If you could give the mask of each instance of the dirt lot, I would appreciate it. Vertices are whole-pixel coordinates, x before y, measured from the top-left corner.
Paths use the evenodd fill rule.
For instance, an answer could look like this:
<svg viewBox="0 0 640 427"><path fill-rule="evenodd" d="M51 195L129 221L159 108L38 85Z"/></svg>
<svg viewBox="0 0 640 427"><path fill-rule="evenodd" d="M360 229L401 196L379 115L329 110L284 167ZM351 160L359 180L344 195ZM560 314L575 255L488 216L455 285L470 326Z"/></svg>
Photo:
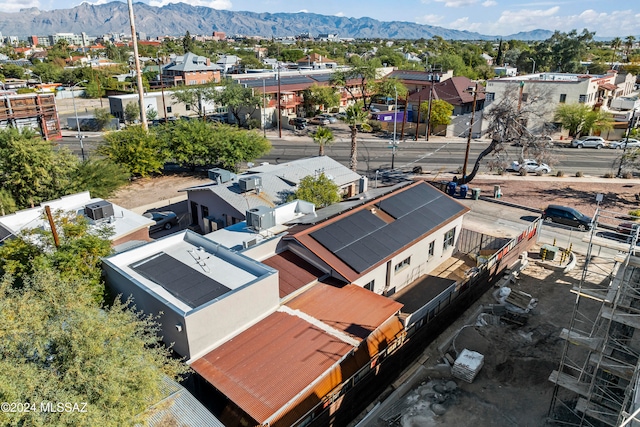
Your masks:
<svg viewBox="0 0 640 427"><path fill-rule="evenodd" d="M569 292L572 286L578 284L582 266L581 260L573 271L566 273L549 270L532 262L520 275L516 282L509 285L512 289L528 293L538 300L537 305L527 316L527 322L523 325L498 322L498 318L484 314L481 326L471 321L481 305L486 307L498 302L489 291L425 351L423 359L428 358L423 365L428 369L419 377L416 386L401 399L402 417L391 422L378 418L368 425L379 427L387 426L422 427L451 425L456 426L470 425L500 427L528 426L533 427L545 425L553 391L553 383L548 381L549 374L558 367L564 343L559 337L560 330L569 325L575 296ZM438 349L443 343L453 341L453 348L459 352L465 349L481 353L484 357L484 365L472 383L451 377ZM434 403L439 404L443 414L436 417L432 409ZM446 386L449 381L454 381L454 387ZM530 254L533 259L538 258L533 250ZM383 418L393 415L393 408Z"/></svg>

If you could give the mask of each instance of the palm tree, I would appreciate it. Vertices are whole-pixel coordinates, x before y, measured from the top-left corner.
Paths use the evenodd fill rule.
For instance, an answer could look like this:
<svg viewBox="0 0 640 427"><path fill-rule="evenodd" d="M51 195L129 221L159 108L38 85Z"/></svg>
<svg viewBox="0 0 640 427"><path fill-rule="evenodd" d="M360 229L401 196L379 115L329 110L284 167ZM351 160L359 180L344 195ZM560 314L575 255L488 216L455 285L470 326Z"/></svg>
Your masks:
<svg viewBox="0 0 640 427"><path fill-rule="evenodd" d="M355 172L357 168L357 140L358 126L360 126L364 129L370 128L367 122L369 114L363 107L363 102L359 102L350 106L345 110L346 115L342 120L350 127L351 147L349 164L349 168Z"/></svg>
<svg viewBox="0 0 640 427"><path fill-rule="evenodd" d="M319 145L319 156L324 156L324 147L331 144L334 140L334 135L332 131L328 128L320 126L312 136L315 143Z"/></svg>
<svg viewBox="0 0 640 427"><path fill-rule="evenodd" d="M629 61L629 58L628 58L630 54L636 39L635 38L634 36L630 35L625 38L625 43L626 51L627 61Z"/></svg>
<svg viewBox="0 0 640 427"><path fill-rule="evenodd" d="M618 50L621 46L622 45L622 41L618 36L611 41L611 47L613 50L611 63L611 67L613 67L614 60Z"/></svg>

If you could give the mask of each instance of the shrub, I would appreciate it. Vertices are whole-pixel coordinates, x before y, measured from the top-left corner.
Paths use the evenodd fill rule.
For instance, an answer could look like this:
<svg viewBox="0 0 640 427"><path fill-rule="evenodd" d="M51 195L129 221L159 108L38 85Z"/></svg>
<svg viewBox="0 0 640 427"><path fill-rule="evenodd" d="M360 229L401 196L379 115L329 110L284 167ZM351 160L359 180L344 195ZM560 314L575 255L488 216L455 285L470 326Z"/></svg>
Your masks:
<svg viewBox="0 0 640 427"><path fill-rule="evenodd" d="M633 173L629 171L626 172L621 176L625 179L632 179L633 177Z"/></svg>
<svg viewBox="0 0 640 427"><path fill-rule="evenodd" d="M579 171L575 173L575 176L578 177L583 177L584 175L582 171Z"/></svg>
<svg viewBox="0 0 640 427"><path fill-rule="evenodd" d="M562 170L558 170L556 173L556 177L564 177L564 172Z"/></svg>
<svg viewBox="0 0 640 427"><path fill-rule="evenodd" d="M536 172L536 176L543 176L543 172L539 170L537 171Z"/></svg>
<svg viewBox="0 0 640 427"><path fill-rule="evenodd" d="M638 217L640 218L640 209L636 209L634 210L630 210L628 213L628 215Z"/></svg>
<svg viewBox="0 0 640 427"><path fill-rule="evenodd" d="M519 175L522 176L526 176L528 175L528 171L525 169L520 169L519 171Z"/></svg>
<svg viewBox="0 0 640 427"><path fill-rule="evenodd" d="M604 178L614 178L615 176L613 172L608 172L604 174Z"/></svg>

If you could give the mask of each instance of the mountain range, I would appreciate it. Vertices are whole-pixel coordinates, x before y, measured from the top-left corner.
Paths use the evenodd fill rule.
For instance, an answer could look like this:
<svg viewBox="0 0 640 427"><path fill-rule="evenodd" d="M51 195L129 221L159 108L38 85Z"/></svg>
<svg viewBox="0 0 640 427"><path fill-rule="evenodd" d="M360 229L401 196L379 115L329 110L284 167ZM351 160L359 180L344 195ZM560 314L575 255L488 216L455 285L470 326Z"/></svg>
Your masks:
<svg viewBox="0 0 640 427"><path fill-rule="evenodd" d="M538 30L506 36L491 36L473 32L448 29L441 27L396 21L388 22L367 18L354 18L305 13L261 13L220 10L181 3L171 3L162 7L156 7L143 3L134 3L136 30L151 36L169 35L182 36L188 31L192 34L211 35L213 31L220 31L229 35L242 35L270 37L293 36L305 33L316 35L321 33L336 34L342 38L428 39L436 35L448 40L494 40L498 39L543 40L549 38L554 32L546 30ZM18 13L0 13L0 32L6 36L26 37L32 35L42 36L62 32L80 33L84 32L91 36L99 36L110 33L130 33L128 5L120 1L103 4L83 3L73 8L44 11L34 8L21 9Z"/></svg>

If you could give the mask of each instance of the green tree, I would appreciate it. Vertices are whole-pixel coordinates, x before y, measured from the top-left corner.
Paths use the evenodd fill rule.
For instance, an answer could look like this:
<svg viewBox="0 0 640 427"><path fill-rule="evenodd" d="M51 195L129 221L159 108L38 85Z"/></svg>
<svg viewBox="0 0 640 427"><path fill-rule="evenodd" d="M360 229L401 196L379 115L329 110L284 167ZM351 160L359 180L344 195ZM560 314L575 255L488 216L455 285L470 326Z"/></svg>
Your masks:
<svg viewBox="0 0 640 427"><path fill-rule="evenodd" d="M127 168L132 174L140 176L146 176L160 171L167 157L161 143L158 139L156 134L152 132L147 132L140 126L130 126L120 131L107 133L104 138L106 140L100 144L97 150L98 154L102 155L107 157L117 164Z"/></svg>
<svg viewBox="0 0 640 427"><path fill-rule="evenodd" d="M206 113L203 101L211 98L213 83L205 85L203 85L182 87L171 92L172 98L188 106L196 112L200 118L204 118Z"/></svg>
<svg viewBox="0 0 640 427"><path fill-rule="evenodd" d="M306 176L301 180L295 193L288 197L288 200L293 200L297 199L307 201L312 203L318 208L322 208L338 202L341 200L339 193L339 186L335 183L323 173L316 177L312 176Z"/></svg>
<svg viewBox="0 0 640 427"><path fill-rule="evenodd" d="M4 64L0 70L2 74L3 74L5 78L11 78L20 79L24 78L25 74L25 68L11 63L6 63L8 64Z"/></svg>
<svg viewBox="0 0 640 427"><path fill-rule="evenodd" d="M85 89L85 96L89 98L94 99L101 98L104 94L104 90L103 88L99 86L98 82L94 80L91 80L86 84Z"/></svg>
<svg viewBox="0 0 640 427"><path fill-rule="evenodd" d="M189 31L186 31L185 35L182 40L182 44L183 48L185 54L189 52L192 52L194 46L194 42L191 36Z"/></svg>
<svg viewBox="0 0 640 427"><path fill-rule="evenodd" d="M27 129L21 130L11 127L0 131L0 187L8 191L19 208L25 208L44 201L53 199L69 193L72 187L70 175L77 165L78 159L65 149L56 150L52 143L44 140L38 135Z"/></svg>
<svg viewBox="0 0 640 427"><path fill-rule="evenodd" d="M111 121L114 117L110 113L108 109L96 108L94 111L94 117L97 123L98 130L103 130Z"/></svg>
<svg viewBox="0 0 640 427"><path fill-rule="evenodd" d="M130 102L125 106L124 113L124 118L127 123L133 123L140 118L140 108L138 103L136 102Z"/></svg>
<svg viewBox="0 0 640 427"><path fill-rule="evenodd" d="M117 164L108 158L98 159L92 158L84 162L79 162L78 166L72 175L73 188L75 192L89 191L93 197L106 198L110 196L118 189L129 182L130 174L128 170L124 166Z"/></svg>
<svg viewBox="0 0 640 427"><path fill-rule="evenodd" d="M571 136L576 136L587 135L592 131L604 131L612 128L613 120L610 114L599 110L594 111L591 107L583 104L575 103L571 104L560 104L557 108L555 114L555 120L561 123L564 128L568 130Z"/></svg>
<svg viewBox="0 0 640 427"><path fill-rule="evenodd" d="M225 88L220 91L217 90L209 92L208 96L205 98L213 101L220 105L226 106L240 126L246 126L247 120L256 110L262 103L262 98L254 94L253 90L240 84L233 80L227 80L221 85Z"/></svg>
<svg viewBox="0 0 640 427"><path fill-rule="evenodd" d="M372 92L371 87L375 82L378 77L377 70L381 65L380 61L377 58L367 61L357 58L348 70L338 70L332 74L330 82L335 87L342 87L348 92L352 100L361 100L365 109L368 110L371 104L370 93ZM351 82L359 82L355 85Z"/></svg>
<svg viewBox="0 0 640 427"><path fill-rule="evenodd" d="M611 65L612 67L615 61L615 58L619 49L621 48L622 44L622 39L618 37L615 37L611 42L612 55L611 56Z"/></svg>
<svg viewBox="0 0 640 427"><path fill-rule="evenodd" d="M252 161L268 153L271 148L271 144L268 139L258 132L253 130L249 131L232 126L226 125L212 125L216 131L214 143L209 154L210 158L214 159L214 163L220 164L224 168L237 171L240 163Z"/></svg>
<svg viewBox="0 0 640 427"><path fill-rule="evenodd" d="M355 172L357 169L357 140L358 128L368 128L369 126L367 122L369 114L363 107L363 102L359 102L350 106L345 110L346 116L342 119L349 127L351 140L350 153L349 168Z"/></svg>
<svg viewBox="0 0 640 427"><path fill-rule="evenodd" d="M157 119L158 117L158 111L154 108L148 108L146 111L146 116L147 120L152 121Z"/></svg>
<svg viewBox="0 0 640 427"><path fill-rule="evenodd" d="M334 140L334 135L331 129L321 126L319 126L317 130L314 132L312 137L314 142L319 145L319 151L318 156L324 156L324 150L325 146L332 144Z"/></svg>
<svg viewBox="0 0 640 427"><path fill-rule="evenodd" d="M397 79L393 78L384 78L380 80L375 82L371 86L376 95L384 96L391 98L395 98L396 94L400 98L406 97L408 90L404 84Z"/></svg>
<svg viewBox="0 0 640 427"><path fill-rule="evenodd" d="M40 402L57 402L86 403L86 412L65 413L59 412L28 411L15 413L0 412L0 425L63 426L94 425L107 426L133 425L145 422L141 416L148 407L162 398L162 381L165 376L177 377L186 371L185 365L171 358L169 351L157 342L158 325L152 319L139 317L119 301L108 307L101 307L94 303L85 285L86 280L80 276L65 279L50 268L43 267L38 273L26 280L21 288L15 289L8 275L0 284L0 334L3 344L0 348L0 396L10 401L34 403L39 410Z"/></svg>
<svg viewBox="0 0 640 427"><path fill-rule="evenodd" d="M216 159L211 156L212 150L219 133L213 124L200 120L180 120L170 126L161 126L154 129L163 145L166 149L169 157L182 164L190 167L194 171L196 166L200 166L213 163Z"/></svg>
<svg viewBox="0 0 640 427"><path fill-rule="evenodd" d="M322 111L325 111L333 107L338 107L340 100L340 95L333 87L327 86L321 86L314 84L310 88L305 90L303 95L305 110L312 112L317 108Z"/></svg>
<svg viewBox="0 0 640 427"><path fill-rule="evenodd" d="M453 113L454 107L446 101L437 99L431 101L431 111L429 129L432 132L435 127L442 125L447 125L451 123L451 117ZM429 117L429 101L421 103L420 108L420 112L421 116L426 118Z"/></svg>
<svg viewBox="0 0 640 427"><path fill-rule="evenodd" d="M11 194L7 189L0 188L0 216L8 215L16 211L17 209L16 203Z"/></svg>

